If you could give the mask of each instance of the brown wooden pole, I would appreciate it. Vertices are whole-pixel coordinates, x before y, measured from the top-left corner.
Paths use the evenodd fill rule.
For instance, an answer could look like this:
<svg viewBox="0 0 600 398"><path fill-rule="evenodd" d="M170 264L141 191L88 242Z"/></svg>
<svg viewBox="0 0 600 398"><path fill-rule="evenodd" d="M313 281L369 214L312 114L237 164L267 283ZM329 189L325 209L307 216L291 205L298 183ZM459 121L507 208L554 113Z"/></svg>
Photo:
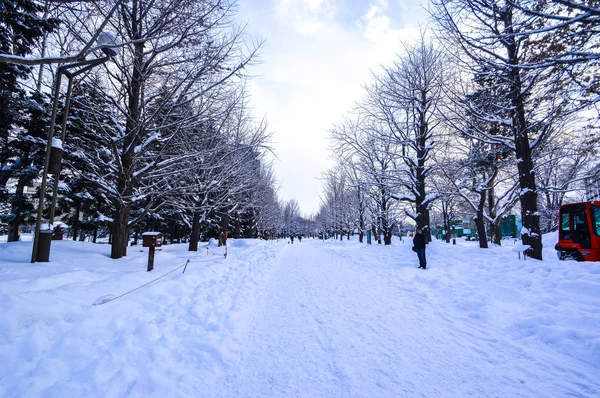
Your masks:
<svg viewBox="0 0 600 398"><path fill-rule="evenodd" d="M36 227L34 233L34 238L32 252L31 263L35 263L37 260L37 252L39 240L39 233L41 226L47 182L47 175L49 167L50 153L52 145L52 139L54 134L57 111L60 92L61 80L63 71L59 68L55 82L52 113L48 135L48 140L46 148L44 168L42 175L42 180L38 204L38 210L36 222Z"/></svg>
<svg viewBox="0 0 600 398"><path fill-rule="evenodd" d="M153 246L151 247L149 247L148 264L148 266L147 271L149 272L153 270L154 263L155 247Z"/></svg>

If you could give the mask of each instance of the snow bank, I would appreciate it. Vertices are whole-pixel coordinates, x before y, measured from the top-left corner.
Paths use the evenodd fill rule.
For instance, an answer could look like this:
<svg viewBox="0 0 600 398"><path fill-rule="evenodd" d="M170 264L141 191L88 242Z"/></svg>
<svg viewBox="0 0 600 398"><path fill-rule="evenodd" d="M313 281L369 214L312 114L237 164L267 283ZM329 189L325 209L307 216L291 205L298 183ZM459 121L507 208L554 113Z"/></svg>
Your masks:
<svg viewBox="0 0 600 398"><path fill-rule="evenodd" d="M186 252L187 245L168 245L156 252L154 272L146 272L147 249L130 247L127 259L113 260L109 259L110 246L68 241L53 241L51 263L29 264L31 241L0 244L0 312L3 317L0 328L0 397L40 396L198 396L199 391L213 391L225 362L231 362L238 354L238 349L248 330L247 324L277 257L276 245L261 245L259 250L230 249L228 259L200 250L196 253ZM128 292L177 268L178 270L149 285L103 305L93 305ZM191 260L184 275L182 265Z"/></svg>

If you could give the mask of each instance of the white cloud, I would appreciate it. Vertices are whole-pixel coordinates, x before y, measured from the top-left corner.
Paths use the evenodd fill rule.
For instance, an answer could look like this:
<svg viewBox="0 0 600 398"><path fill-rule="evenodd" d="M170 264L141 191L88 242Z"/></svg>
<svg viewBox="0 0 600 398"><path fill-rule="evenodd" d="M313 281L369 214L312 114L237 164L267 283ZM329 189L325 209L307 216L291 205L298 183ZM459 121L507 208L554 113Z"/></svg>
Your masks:
<svg viewBox="0 0 600 398"><path fill-rule="evenodd" d="M336 9L335 4L332 0L275 0L274 5L278 22L293 28L295 31L303 36L313 36L318 34L328 25L328 21L332 19L335 14Z"/></svg>
<svg viewBox="0 0 600 398"><path fill-rule="evenodd" d="M396 29L392 27L390 18L386 13L388 6L387 1L383 0L372 4L358 23L358 27L363 30L365 38L381 47L386 49L393 48L397 48L401 42L405 42L412 41L418 37L418 29L414 26L406 26L401 29Z"/></svg>
<svg viewBox="0 0 600 398"><path fill-rule="evenodd" d="M416 35L419 31L413 27L401 29L393 27L386 0L371 5L353 4L357 18L347 18L348 22L340 22L338 5L333 0L275 0L267 5L273 8L256 7L255 0L241 0L240 18L249 22L249 34L267 39L261 54L264 63L255 67L250 73L259 76L251 82L252 102L258 115L266 115L274 135L274 148L279 158L275 170L282 183L280 194L285 199L297 198L303 213L313 213L319 208L321 188L320 174L332 165L327 138L330 130L364 93L361 86L370 81L372 71L378 71L381 64L389 64L401 49L400 42Z"/></svg>
<svg viewBox="0 0 600 398"><path fill-rule="evenodd" d="M306 4L308 10L314 13L325 14L332 14L336 8L334 2L329 0L304 0L303 4Z"/></svg>

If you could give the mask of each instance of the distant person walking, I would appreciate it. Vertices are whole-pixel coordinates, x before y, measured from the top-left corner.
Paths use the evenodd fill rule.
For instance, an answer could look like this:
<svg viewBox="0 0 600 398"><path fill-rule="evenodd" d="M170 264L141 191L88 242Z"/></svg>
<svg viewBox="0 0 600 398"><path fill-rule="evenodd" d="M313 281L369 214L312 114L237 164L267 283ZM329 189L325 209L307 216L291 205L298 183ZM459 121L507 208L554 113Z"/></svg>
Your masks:
<svg viewBox="0 0 600 398"><path fill-rule="evenodd" d="M413 248L417 255L419 260L419 264L420 264L418 268L426 269L426 257L425 253L426 247L426 238L421 227L417 225L416 233L413 239Z"/></svg>

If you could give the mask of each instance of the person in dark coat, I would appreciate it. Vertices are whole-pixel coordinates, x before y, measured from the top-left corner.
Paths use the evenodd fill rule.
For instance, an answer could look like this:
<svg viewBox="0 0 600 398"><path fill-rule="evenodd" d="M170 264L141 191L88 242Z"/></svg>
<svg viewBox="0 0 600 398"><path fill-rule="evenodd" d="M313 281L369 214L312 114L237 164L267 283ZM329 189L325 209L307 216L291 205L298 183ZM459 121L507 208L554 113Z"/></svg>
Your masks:
<svg viewBox="0 0 600 398"><path fill-rule="evenodd" d="M426 238L421 227L418 225L415 235L413 239L413 246L417 254L419 260L419 264L420 264L418 268L426 269L426 257L425 253L426 247Z"/></svg>

